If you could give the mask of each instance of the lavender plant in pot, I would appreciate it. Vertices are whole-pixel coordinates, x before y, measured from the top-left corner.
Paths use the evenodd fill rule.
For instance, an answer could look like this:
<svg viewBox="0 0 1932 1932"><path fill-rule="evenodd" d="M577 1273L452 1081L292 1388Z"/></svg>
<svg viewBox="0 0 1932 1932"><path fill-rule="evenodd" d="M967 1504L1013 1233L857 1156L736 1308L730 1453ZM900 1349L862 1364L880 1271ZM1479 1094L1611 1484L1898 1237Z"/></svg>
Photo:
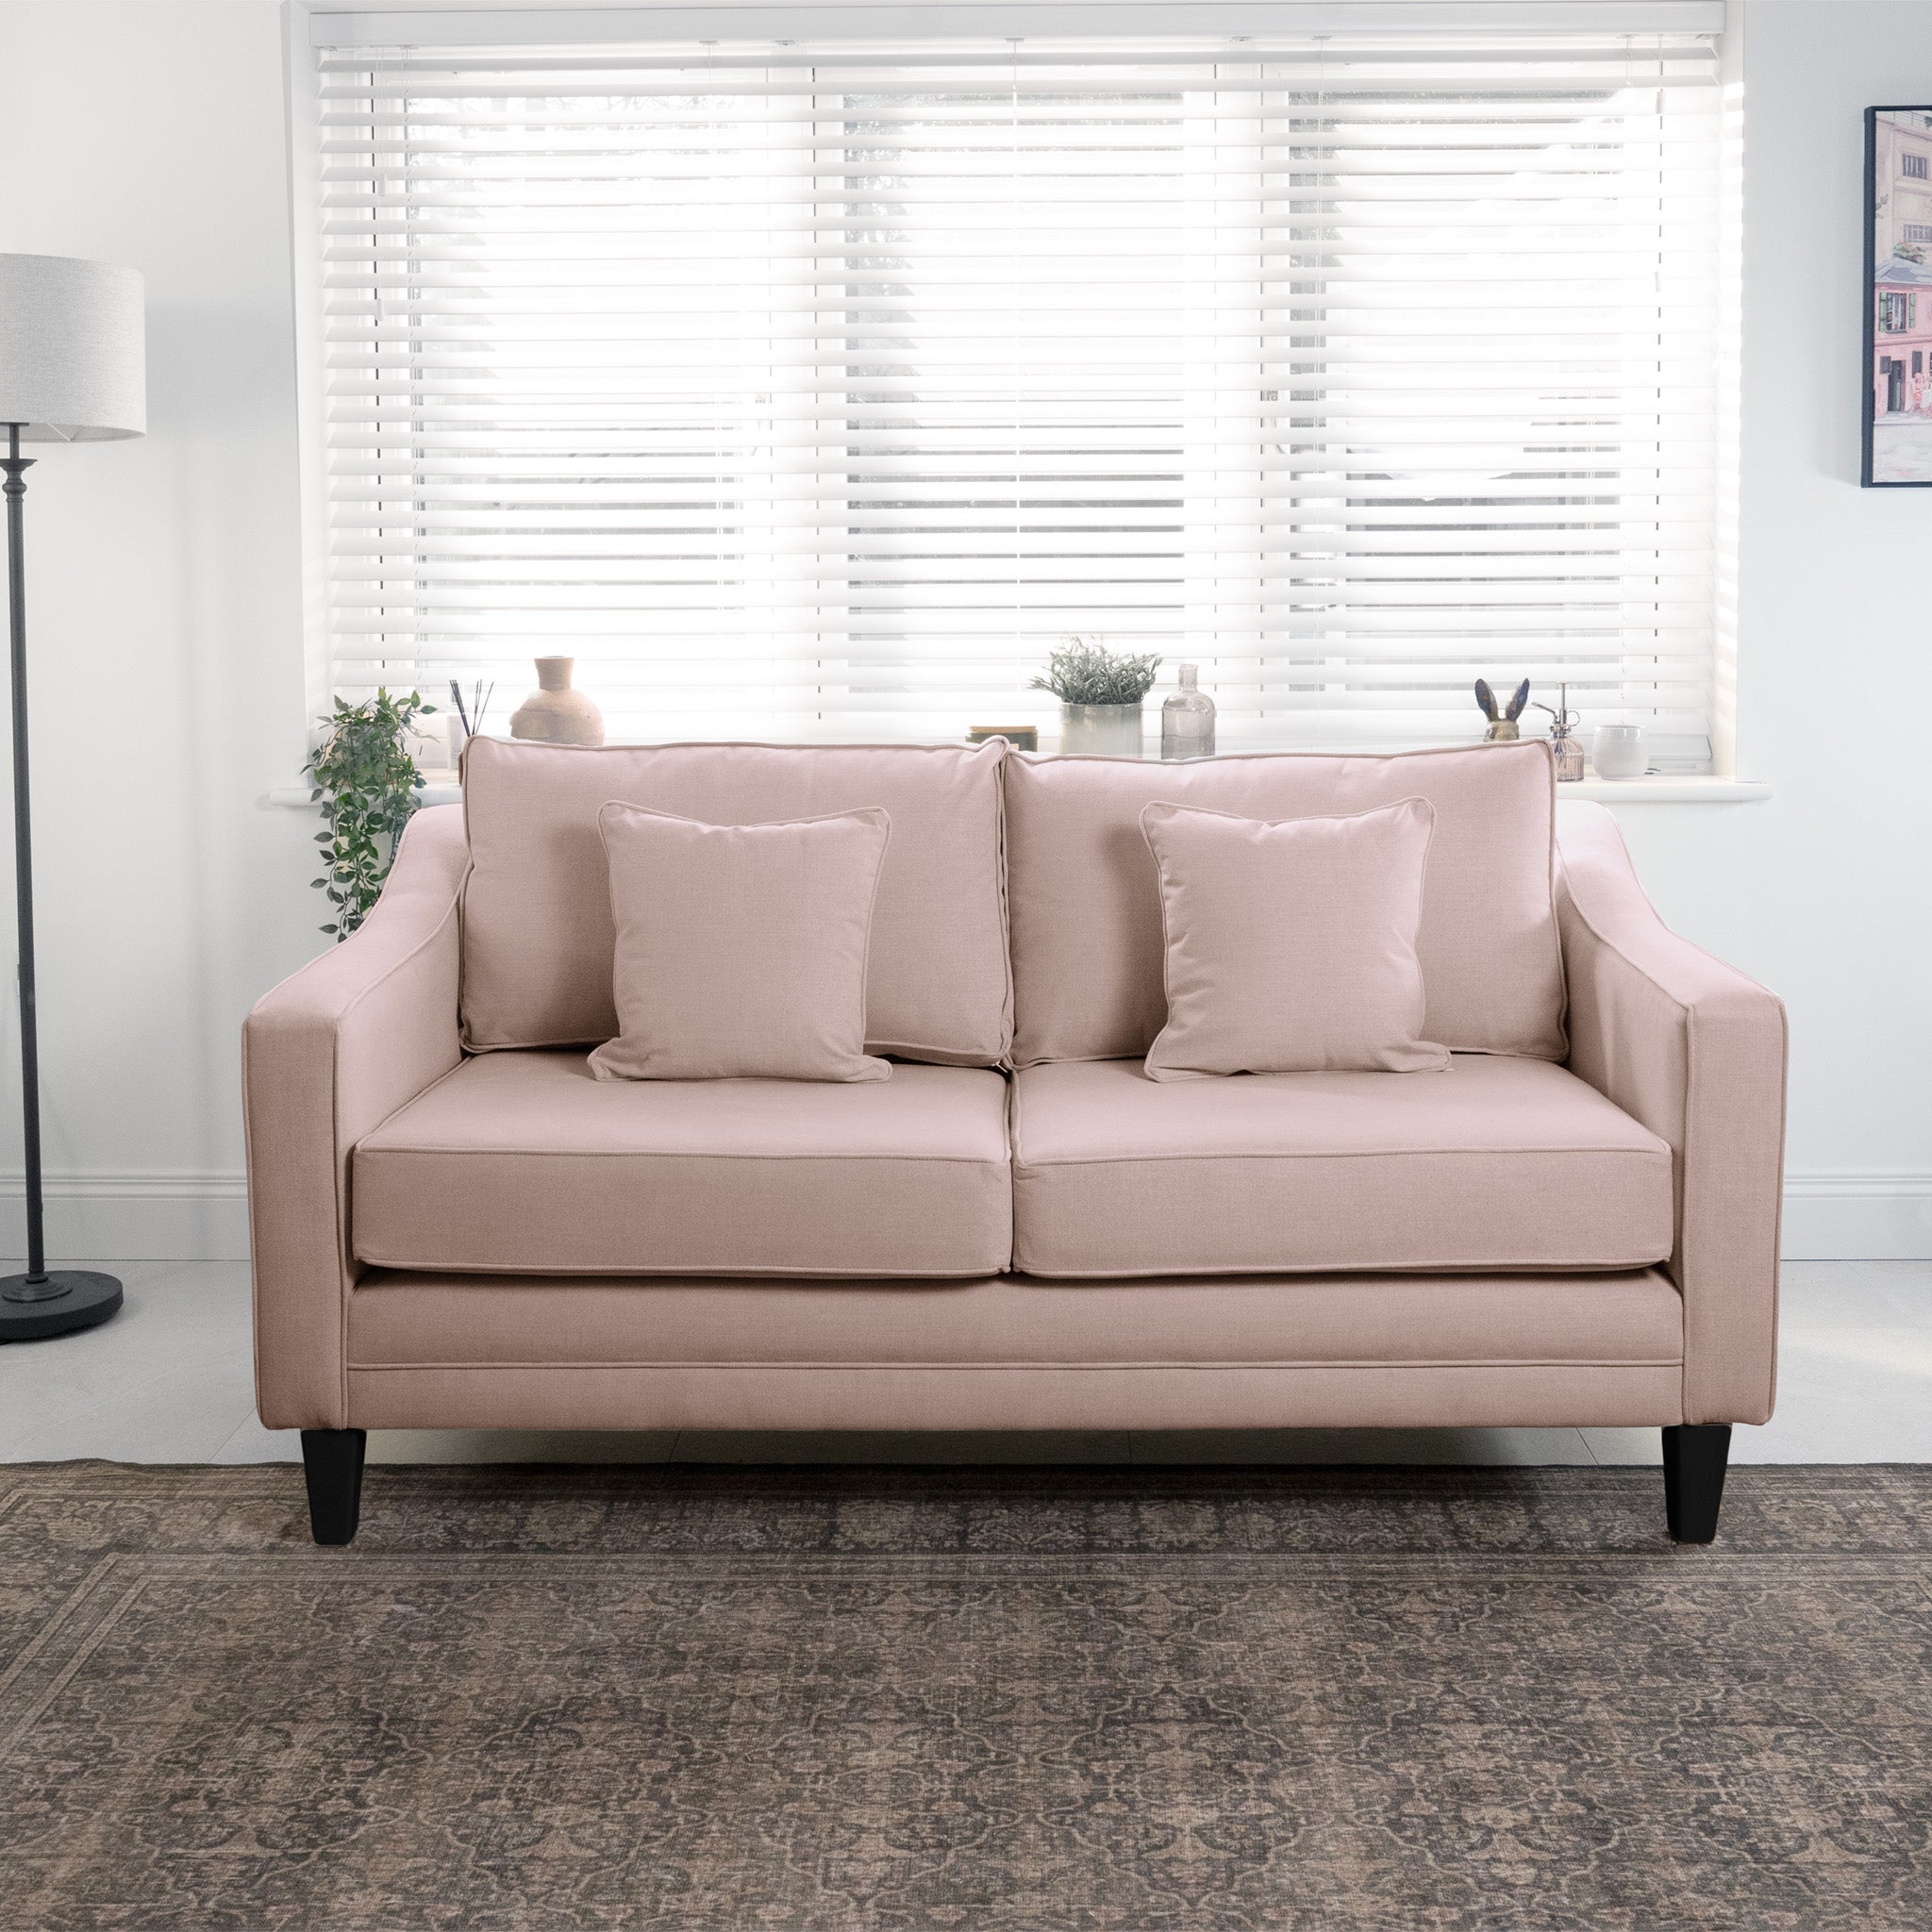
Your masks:
<svg viewBox="0 0 1932 1932"><path fill-rule="evenodd" d="M1139 757L1142 748L1142 705L1161 660L1159 655L1114 655L1101 642L1074 637L1062 648L1051 653L1046 675L1033 678L1031 688L1050 691L1061 700L1061 752Z"/></svg>

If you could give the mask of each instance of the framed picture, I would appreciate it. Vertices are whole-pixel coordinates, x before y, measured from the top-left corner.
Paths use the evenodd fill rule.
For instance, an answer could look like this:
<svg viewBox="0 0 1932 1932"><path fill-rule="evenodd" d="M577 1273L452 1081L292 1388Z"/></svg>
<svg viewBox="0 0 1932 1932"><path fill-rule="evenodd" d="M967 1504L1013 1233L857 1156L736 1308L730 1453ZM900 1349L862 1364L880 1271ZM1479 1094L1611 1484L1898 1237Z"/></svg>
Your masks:
<svg viewBox="0 0 1932 1932"><path fill-rule="evenodd" d="M1865 111L1864 375L1862 483L1867 487L1932 486L1932 107L1875 107Z"/></svg>

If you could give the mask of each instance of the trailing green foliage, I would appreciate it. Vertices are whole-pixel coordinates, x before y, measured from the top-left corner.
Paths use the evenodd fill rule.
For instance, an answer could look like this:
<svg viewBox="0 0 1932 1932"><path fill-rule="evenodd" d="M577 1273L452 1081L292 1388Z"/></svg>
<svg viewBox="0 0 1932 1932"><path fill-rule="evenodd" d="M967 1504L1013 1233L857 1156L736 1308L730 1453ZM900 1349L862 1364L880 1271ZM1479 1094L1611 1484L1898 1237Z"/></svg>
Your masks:
<svg viewBox="0 0 1932 1932"><path fill-rule="evenodd" d="M1103 644L1076 637L1050 655L1047 675L1032 679L1030 688L1050 691L1068 705L1131 705L1141 703L1153 685L1161 658L1158 655L1115 656Z"/></svg>
<svg viewBox="0 0 1932 1932"><path fill-rule="evenodd" d="M335 911L335 920L320 928L341 941L358 928L375 902L391 863L397 838L419 805L424 780L404 745L416 718L434 711L415 691L403 699L379 689L375 698L352 705L338 698L323 741L303 769L315 780L310 800L320 803L328 830L317 835L327 871L311 884L325 891Z"/></svg>

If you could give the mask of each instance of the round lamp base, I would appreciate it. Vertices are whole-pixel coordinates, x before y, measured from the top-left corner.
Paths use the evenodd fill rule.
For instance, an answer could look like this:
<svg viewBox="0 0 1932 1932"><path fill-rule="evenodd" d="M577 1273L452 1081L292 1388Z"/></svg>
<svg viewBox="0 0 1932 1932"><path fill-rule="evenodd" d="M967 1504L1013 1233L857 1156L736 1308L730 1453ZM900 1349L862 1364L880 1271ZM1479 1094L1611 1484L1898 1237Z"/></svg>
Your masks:
<svg viewBox="0 0 1932 1932"><path fill-rule="evenodd" d="M91 1271L49 1270L43 1281L30 1282L24 1274L0 1277L0 1342L43 1339L103 1324L123 1306L123 1288L118 1278Z"/></svg>

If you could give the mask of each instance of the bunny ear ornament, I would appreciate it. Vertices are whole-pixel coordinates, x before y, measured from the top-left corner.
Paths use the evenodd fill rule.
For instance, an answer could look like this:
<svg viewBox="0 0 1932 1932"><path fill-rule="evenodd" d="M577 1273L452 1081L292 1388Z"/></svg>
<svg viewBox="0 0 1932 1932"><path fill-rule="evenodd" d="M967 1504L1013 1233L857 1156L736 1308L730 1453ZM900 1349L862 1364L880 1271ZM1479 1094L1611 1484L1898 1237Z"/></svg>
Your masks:
<svg viewBox="0 0 1932 1932"><path fill-rule="evenodd" d="M1530 681L1526 678L1522 681L1506 708L1499 711L1494 692L1486 679L1476 678L1474 688L1476 703L1489 722L1486 741L1503 741L1516 740L1521 736L1517 721L1528 704Z"/></svg>

